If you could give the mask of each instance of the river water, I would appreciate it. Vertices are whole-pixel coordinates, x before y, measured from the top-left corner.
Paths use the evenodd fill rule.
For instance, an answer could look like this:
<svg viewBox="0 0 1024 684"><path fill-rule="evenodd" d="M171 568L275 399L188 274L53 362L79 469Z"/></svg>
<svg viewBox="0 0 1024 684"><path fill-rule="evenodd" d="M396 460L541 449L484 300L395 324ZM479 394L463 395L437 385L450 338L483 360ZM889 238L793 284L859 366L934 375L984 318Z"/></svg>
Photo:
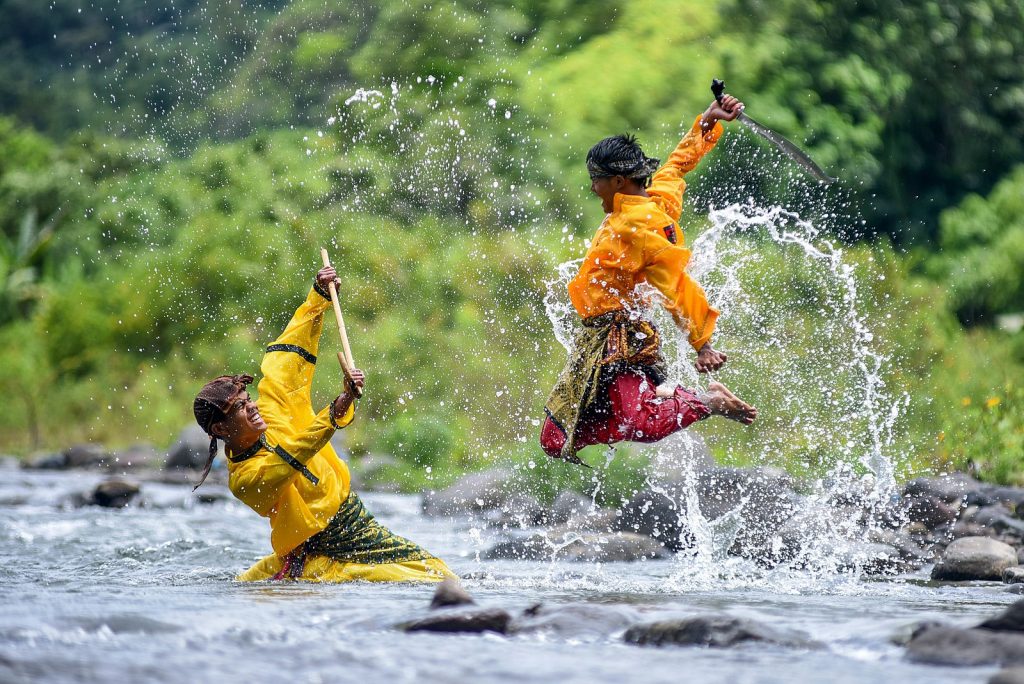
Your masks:
<svg viewBox="0 0 1024 684"><path fill-rule="evenodd" d="M734 570L721 578L686 559L598 565L518 561L480 561L477 556L501 533L476 526L470 519L428 519L420 516L418 496L365 493L364 502L384 523L446 559L481 605L506 608L515 615L538 602L550 608L549 619L516 636L405 634L395 625L427 613L432 585L348 585L241 584L232 577L270 549L267 523L236 501L194 505L188 487L145 483L145 505L121 510L69 507L68 495L91 488L100 478L90 474L8 470L0 472L0 681L92 682L97 681L486 682L867 682L985 682L993 668L943 668L907 663L891 638L919 620L940 620L968 626L1016 599L999 585L931 586L926 572L877 582L846 575L752 574L747 582ZM707 613L724 613L801 631L822 645L814 650L752 644L726 650L687 647L645 648L622 642L626 624Z"/></svg>

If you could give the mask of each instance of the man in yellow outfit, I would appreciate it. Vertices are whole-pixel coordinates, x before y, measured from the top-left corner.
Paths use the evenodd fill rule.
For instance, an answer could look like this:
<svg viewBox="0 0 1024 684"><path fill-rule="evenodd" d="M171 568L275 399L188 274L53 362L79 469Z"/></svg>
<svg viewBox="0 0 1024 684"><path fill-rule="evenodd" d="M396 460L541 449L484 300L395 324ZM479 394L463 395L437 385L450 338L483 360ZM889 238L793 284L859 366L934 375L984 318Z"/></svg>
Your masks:
<svg viewBox="0 0 1024 684"><path fill-rule="evenodd" d="M220 376L203 387L193 403L196 421L211 437L210 454L202 479L207 475L217 451L216 439L224 440L232 494L270 521L273 552L238 577L244 581L283 579L336 582L356 580L377 581L437 581L453 575L444 562L377 523L350 488L349 470L330 445L331 436L354 419L354 398L351 386L316 414L312 408L310 391L325 311L330 307L329 284L338 281L335 270L329 266L317 272L315 284L281 336L268 347L261 366L258 401L253 402L245 388L254 379L248 375ZM365 380L362 371L353 371L353 382L361 388Z"/></svg>
<svg viewBox="0 0 1024 684"><path fill-rule="evenodd" d="M696 367L701 373L719 369L728 359L709 344L719 312L709 306L703 288L685 271L691 254L684 246L679 226L686 175L712 149L722 132L722 122L736 119L743 104L728 94L700 115L661 169L658 160L646 157L633 136L614 136L598 142L586 156L592 192L600 197L606 216L593 239L577 275L568 286L570 298L583 323L566 366L548 400L540 440L547 455L582 464L575 452L586 446L624 441L655 442L712 414L751 424L758 412L714 381L701 397L681 387L669 387L657 329L645 318L646 295L641 285L652 286L664 296L664 304L697 353Z"/></svg>

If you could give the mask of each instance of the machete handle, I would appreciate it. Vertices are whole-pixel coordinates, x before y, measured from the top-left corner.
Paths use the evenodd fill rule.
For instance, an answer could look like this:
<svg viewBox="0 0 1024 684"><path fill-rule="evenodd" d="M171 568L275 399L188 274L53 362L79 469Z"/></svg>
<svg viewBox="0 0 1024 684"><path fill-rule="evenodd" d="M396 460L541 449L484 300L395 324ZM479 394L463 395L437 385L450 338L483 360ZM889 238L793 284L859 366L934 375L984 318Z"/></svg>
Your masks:
<svg viewBox="0 0 1024 684"><path fill-rule="evenodd" d="M724 81L717 79L712 79L711 90L717 102L721 105L722 98L724 93L725 85Z"/></svg>

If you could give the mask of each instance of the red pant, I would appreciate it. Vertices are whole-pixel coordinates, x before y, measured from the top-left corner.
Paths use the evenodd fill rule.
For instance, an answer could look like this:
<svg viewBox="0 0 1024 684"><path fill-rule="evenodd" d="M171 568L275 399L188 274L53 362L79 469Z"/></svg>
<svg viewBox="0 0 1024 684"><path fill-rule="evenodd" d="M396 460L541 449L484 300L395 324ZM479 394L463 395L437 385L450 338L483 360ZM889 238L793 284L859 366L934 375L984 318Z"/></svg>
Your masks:
<svg viewBox="0 0 1024 684"><path fill-rule="evenodd" d="M625 371L614 378L608 389L608 409L593 412L584 416L576 427L575 450L596 444L611 444L618 441L655 442L710 415L710 409L693 394L681 387L676 387L673 397L663 399L656 396L656 389L650 378L637 371ZM541 446L550 457L559 457L567 436L548 416L543 424L540 439Z"/></svg>

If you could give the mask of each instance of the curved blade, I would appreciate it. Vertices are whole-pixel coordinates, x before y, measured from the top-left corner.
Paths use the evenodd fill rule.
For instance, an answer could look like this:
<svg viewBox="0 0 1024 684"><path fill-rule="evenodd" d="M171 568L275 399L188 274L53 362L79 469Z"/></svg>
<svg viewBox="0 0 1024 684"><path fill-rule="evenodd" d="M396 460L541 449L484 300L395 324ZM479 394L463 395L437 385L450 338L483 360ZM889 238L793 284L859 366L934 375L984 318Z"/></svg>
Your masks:
<svg viewBox="0 0 1024 684"><path fill-rule="evenodd" d="M808 156L794 144L784 137L772 130L760 124L742 112L738 119L755 133L769 141L785 154L803 167L819 181L824 184L832 184L836 179L829 176Z"/></svg>

